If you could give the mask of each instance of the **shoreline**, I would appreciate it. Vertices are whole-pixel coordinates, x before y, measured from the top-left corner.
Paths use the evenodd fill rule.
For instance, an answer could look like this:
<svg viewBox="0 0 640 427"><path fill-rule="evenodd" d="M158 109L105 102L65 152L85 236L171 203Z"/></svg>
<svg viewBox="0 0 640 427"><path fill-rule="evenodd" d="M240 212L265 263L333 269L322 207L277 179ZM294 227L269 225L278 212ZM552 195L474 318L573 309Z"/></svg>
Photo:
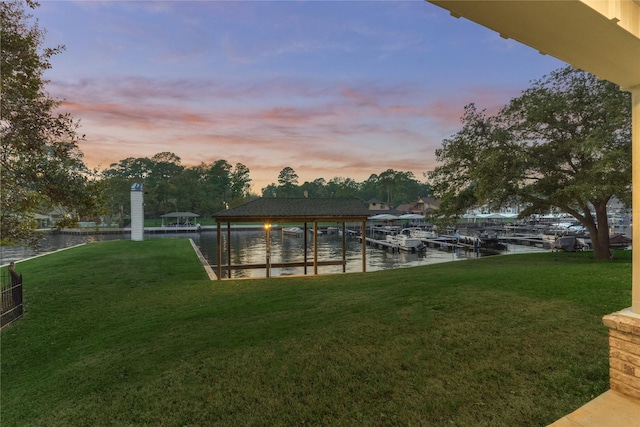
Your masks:
<svg viewBox="0 0 640 427"><path fill-rule="evenodd" d="M123 228L91 227L75 228L71 229L67 228L61 230L45 229L38 230L54 234L79 235L89 235L130 234L132 229L128 227ZM144 227L144 233L152 234L157 233L185 233L207 231L216 231L217 225L205 226L199 226L169 227L164 227L160 226L152 227ZM265 227L259 223L254 225L231 225L231 230L261 230ZM274 224L271 229L280 229L280 225Z"/></svg>

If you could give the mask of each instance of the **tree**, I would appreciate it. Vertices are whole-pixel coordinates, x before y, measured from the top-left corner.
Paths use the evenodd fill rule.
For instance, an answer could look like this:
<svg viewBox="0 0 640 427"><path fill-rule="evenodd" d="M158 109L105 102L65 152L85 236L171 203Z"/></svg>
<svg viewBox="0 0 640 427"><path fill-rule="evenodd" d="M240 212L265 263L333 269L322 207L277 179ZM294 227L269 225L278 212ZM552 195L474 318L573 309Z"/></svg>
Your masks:
<svg viewBox="0 0 640 427"><path fill-rule="evenodd" d="M108 178L103 178L104 190L103 194L105 199L106 221L109 224L117 223L119 227L125 227L125 211L128 215L130 212L130 190L132 181L126 178L118 176L112 176Z"/></svg>
<svg viewBox="0 0 640 427"><path fill-rule="evenodd" d="M153 216L157 216L172 211L178 211L177 200L179 191L174 182L184 171L184 167L180 165L181 159L173 153L169 152L162 152L154 155L151 159L147 159L150 167L150 171L145 181L145 213Z"/></svg>
<svg viewBox="0 0 640 427"><path fill-rule="evenodd" d="M589 230L596 259L606 259L610 257L607 203L613 196L629 201L631 180L631 105L629 95L610 82L601 81L591 74L567 67L535 81L520 97L514 99L495 116L490 117L484 112L478 112L474 105L468 105L462 118L463 128L450 139L446 139L436 153L437 160L442 163L430 175L436 196L442 199L441 210L447 214L460 213L469 207L490 204L494 207L516 202L527 207L521 212L521 217L537 213L543 214L555 209L570 214Z"/></svg>
<svg viewBox="0 0 640 427"><path fill-rule="evenodd" d="M333 177L326 186L328 194L332 197L358 197L360 190L360 185L354 180L350 178L338 177Z"/></svg>
<svg viewBox="0 0 640 427"><path fill-rule="evenodd" d="M209 170L209 179L208 181L211 186L212 196L219 206L220 209L222 209L229 195L230 190L232 166L225 160L218 160L212 164Z"/></svg>
<svg viewBox="0 0 640 427"><path fill-rule="evenodd" d="M161 152L150 158L127 158L111 165L109 169L103 171L102 176L106 187L107 205L112 218L122 218L124 213L129 212L130 186L132 182L143 182L145 190L145 215L156 217L171 211L191 211L205 217L228 206L232 206L243 203L249 196L250 181L248 168L240 163L233 168L226 160L218 160L211 164L202 164L190 167L182 167L179 156L169 152Z"/></svg>
<svg viewBox="0 0 640 427"><path fill-rule="evenodd" d="M394 206L416 200L423 195L423 185L417 180L412 172L407 172L397 171L389 169L378 175L379 195L382 199L386 199L389 205Z"/></svg>
<svg viewBox="0 0 640 427"><path fill-rule="evenodd" d="M145 194L145 215L155 216L177 210L177 197L178 190L172 181L181 175L184 169L180 164L180 158L173 153L167 152L156 153L152 158L127 158L110 165L110 168L102 172L102 177L106 186L107 206L112 216L119 214L121 217L125 206L129 206L131 183L138 182L143 183Z"/></svg>
<svg viewBox="0 0 640 427"><path fill-rule="evenodd" d="M380 185L380 181L377 174L371 174L368 179L363 182L360 187L361 189L361 196L363 200L367 201L373 198L378 198L378 189Z"/></svg>
<svg viewBox="0 0 640 427"><path fill-rule="evenodd" d="M248 167L241 163L237 163L231 172L231 194L232 200L243 200L249 195L251 186L250 171Z"/></svg>
<svg viewBox="0 0 640 427"><path fill-rule="evenodd" d="M388 205L391 206L392 204L392 195L395 185L396 171L389 169L378 175L379 183L384 194L383 200L386 200Z"/></svg>
<svg viewBox="0 0 640 427"><path fill-rule="evenodd" d="M180 164L182 159L173 153L169 152L156 153L151 159L150 164L151 170L148 179L150 185L154 185L161 182L167 182L181 174L184 169L184 167Z"/></svg>
<svg viewBox="0 0 640 427"><path fill-rule="evenodd" d="M278 193L278 187L275 183L271 183L265 187L261 189L262 197L265 198L276 198Z"/></svg>
<svg viewBox="0 0 640 427"><path fill-rule="evenodd" d="M73 224L80 217L97 217L101 212L100 184L95 178L95 173L89 170L83 162L78 143L83 137L77 134L78 124L69 114L57 112L61 102L51 97L44 89L48 81L43 78L43 73L50 68L50 58L62 51L65 47L43 48L44 30L40 29L37 22L30 23L31 16L25 10L21 1L14 0L0 2L0 56L2 67L0 93L0 139L0 242L5 243L33 243L37 242L35 213L45 211L61 206L74 213L68 220L58 223L60 227ZM27 0L25 5L33 9L39 4L32 0Z"/></svg>
<svg viewBox="0 0 640 427"><path fill-rule="evenodd" d="M176 188L174 199L174 204L171 210L193 212L198 214L202 217L207 217L219 209L219 204L214 201L210 195L208 180L208 172L211 166L204 163L199 165L185 168L180 174L172 178L171 185Z"/></svg>
<svg viewBox="0 0 640 427"><path fill-rule="evenodd" d="M300 186L300 190L305 197L312 198L322 198L326 196L326 181L322 178L318 178L311 182L306 181Z"/></svg>
<svg viewBox="0 0 640 427"><path fill-rule="evenodd" d="M285 167L280 171L278 178L278 197L295 197L297 192L298 176L292 167Z"/></svg>
<svg viewBox="0 0 640 427"><path fill-rule="evenodd" d="M146 179L151 175L153 167L151 160L148 158L136 158L131 157L121 160L117 163L112 163L108 169L102 172L103 178L109 178L116 177L128 179L132 182L138 182L145 183Z"/></svg>

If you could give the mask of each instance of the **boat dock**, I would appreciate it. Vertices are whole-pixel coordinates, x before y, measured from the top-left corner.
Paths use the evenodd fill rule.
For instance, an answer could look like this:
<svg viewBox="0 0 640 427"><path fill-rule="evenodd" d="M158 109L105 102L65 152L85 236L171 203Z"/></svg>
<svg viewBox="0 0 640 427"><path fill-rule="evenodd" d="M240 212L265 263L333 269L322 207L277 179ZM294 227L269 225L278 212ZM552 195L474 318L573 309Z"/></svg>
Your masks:
<svg viewBox="0 0 640 427"><path fill-rule="evenodd" d="M365 237L367 245L380 249L386 250L390 250L394 253L399 252L401 248L397 243L392 243L385 240L374 239L369 237ZM358 235L358 239L361 243L362 238Z"/></svg>
<svg viewBox="0 0 640 427"><path fill-rule="evenodd" d="M507 250L507 244L511 244L535 247L546 249L550 249L550 242L544 241L540 239L518 237L500 238L501 248L488 246L477 246L478 240L474 241L458 239L454 236L445 235L435 238L419 238L422 243L428 248L436 249L451 252L461 250L468 252L475 252L479 251L499 254ZM402 250L407 250L395 243L383 240L367 237L366 239L367 245L384 250L389 250L394 253L398 253ZM359 235L357 240L362 241Z"/></svg>
<svg viewBox="0 0 640 427"><path fill-rule="evenodd" d="M531 246L546 249L551 249L551 245L553 244L553 241L532 237L523 236L499 236L499 241L503 243L513 244L525 246Z"/></svg>
<svg viewBox="0 0 640 427"><path fill-rule="evenodd" d="M443 236L435 239L420 238L421 242L425 244L427 247L451 251L457 249L462 249L469 250L474 249L474 246L461 243L456 243L454 238L450 236ZM366 237L366 241L367 245L380 249L389 250L394 253L403 249L399 244L390 242L386 240L382 240ZM362 240L360 236L358 236L358 241Z"/></svg>
<svg viewBox="0 0 640 427"><path fill-rule="evenodd" d="M451 236L439 236L441 237L431 239L423 238L421 240L427 247L439 249L443 249L449 251L457 249L473 249L474 245L457 242L455 237Z"/></svg>

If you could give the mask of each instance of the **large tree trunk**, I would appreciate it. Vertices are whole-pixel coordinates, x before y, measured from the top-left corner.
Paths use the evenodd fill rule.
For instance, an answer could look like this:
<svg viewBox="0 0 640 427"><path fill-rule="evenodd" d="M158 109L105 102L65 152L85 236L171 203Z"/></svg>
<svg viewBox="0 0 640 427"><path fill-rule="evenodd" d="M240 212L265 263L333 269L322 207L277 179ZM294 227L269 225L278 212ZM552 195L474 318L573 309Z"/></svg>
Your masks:
<svg viewBox="0 0 640 427"><path fill-rule="evenodd" d="M602 260L606 260L611 258L610 247L610 240L608 224L606 201L594 205L596 216L595 220L588 210L585 210L585 217L587 221L585 225L589 231L591 239L595 259Z"/></svg>

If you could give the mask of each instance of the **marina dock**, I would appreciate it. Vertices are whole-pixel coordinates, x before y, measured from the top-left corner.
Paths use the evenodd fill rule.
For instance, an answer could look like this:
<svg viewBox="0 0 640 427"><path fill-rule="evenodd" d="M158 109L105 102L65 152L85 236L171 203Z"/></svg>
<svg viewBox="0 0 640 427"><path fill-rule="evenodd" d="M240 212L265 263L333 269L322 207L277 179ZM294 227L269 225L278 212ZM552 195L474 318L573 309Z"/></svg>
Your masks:
<svg viewBox="0 0 640 427"><path fill-rule="evenodd" d="M365 237L367 245L380 249L386 250L390 250L394 253L400 251L400 246L397 244L389 242L385 240L381 240L368 237ZM358 239L361 243L362 238L358 235Z"/></svg>
<svg viewBox="0 0 640 427"><path fill-rule="evenodd" d="M468 245L460 243L456 243L452 237L443 236L443 237L435 239L430 239L422 238L420 239L427 247L446 250L447 251L458 249L462 249L469 250L474 249L473 245ZM402 249L400 245L388 241L366 237L366 241L367 245L384 250L391 250L391 252L398 252ZM357 240L362 241L360 235Z"/></svg>
<svg viewBox="0 0 640 427"><path fill-rule="evenodd" d="M551 249L552 241L543 239L526 236L500 236L499 238L500 242L525 246L531 246L546 249Z"/></svg>

